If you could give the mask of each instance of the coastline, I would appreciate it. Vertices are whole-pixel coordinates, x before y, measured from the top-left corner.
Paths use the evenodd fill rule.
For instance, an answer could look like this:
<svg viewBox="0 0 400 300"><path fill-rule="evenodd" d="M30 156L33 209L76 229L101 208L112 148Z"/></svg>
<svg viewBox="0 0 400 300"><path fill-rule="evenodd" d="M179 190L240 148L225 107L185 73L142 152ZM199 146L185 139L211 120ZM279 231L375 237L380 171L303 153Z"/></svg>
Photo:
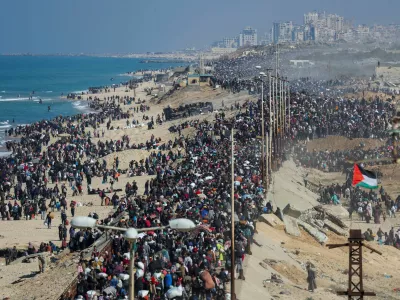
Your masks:
<svg viewBox="0 0 400 300"><path fill-rule="evenodd" d="M68 117L82 114L97 113L101 110L95 109L91 106L92 100L97 97L102 99L113 94L102 91L94 94L88 90L92 87L106 87L113 90L113 84L117 85L116 90L119 97L132 97L136 94L130 90L124 93L125 87L121 85L137 78L141 79L145 73L155 75L166 70L170 70L175 67L173 61L170 66L169 59L165 59L165 63L155 64L140 64L135 60L132 71L121 73L116 72L111 75L111 80L106 74L101 81L91 82L83 88L82 84L76 86L72 85L68 87L64 85L58 88L53 85L48 86L47 89L42 88L27 94L25 85L23 91L18 92L17 84L11 83L6 77L6 72L0 73L0 81L5 78L0 90L0 108L3 112L2 117L5 119L0 119L0 143L4 144L7 141L11 141L17 137L5 135L3 131L7 131L11 128L21 127L45 120L51 120L60 115ZM106 60L104 64L108 65L113 61ZM125 70L131 68L133 64L128 64ZM70 95L74 94L78 97L67 97L68 93ZM70 92L61 93L62 90L69 90ZM137 97L144 98L138 92ZM7 150L0 147L0 152ZM105 84L104 77L109 81ZM118 65L114 70L122 67ZM34 83L31 89L38 84ZM92 78L102 77L97 75ZM48 107L52 108L48 112ZM63 58L61 61L66 62Z"/></svg>
<svg viewBox="0 0 400 300"><path fill-rule="evenodd" d="M52 234L45 233L45 235L39 234L36 236L29 230L24 234L20 234L20 225L25 226L37 221L19 221L17 222L6 222L1 224L8 225L3 229L7 231L6 238L0 239L0 248L9 247L16 245L26 246L30 242L37 244L41 241L53 239ZM105 136L100 138L92 137L93 142L113 140L112 141L120 140L123 135L129 135L135 144L144 143L150 138L154 131L149 131L147 127L130 128L126 128L126 119L113 120L114 130L105 130ZM149 87L157 88L153 81L140 84L136 91L125 92L124 87L116 88L115 92L106 93L90 94L84 95L88 98L93 97L101 98L100 102L104 102L104 98L111 97L133 97L136 92L136 99L141 99L144 103L148 104L152 96L147 94L144 89ZM92 211L96 211L101 218L105 218L110 211L110 207L100 206L97 202L98 196L89 195L85 194L74 198L77 202L82 203L83 207L79 207L79 214L87 214ZM124 164L123 167L126 168L132 156L137 157L136 159L148 157L150 152L136 149L133 149L128 151L118 152L118 155ZM139 191L143 193L145 181L153 176L143 176L135 177L139 187ZM159 135L164 141L170 133L165 125ZM121 103L123 110L129 112L131 107L138 107L139 104L133 103L125 105ZM152 104L151 115L161 114L162 110L159 106L154 109ZM113 159L117 152L116 152L104 157L111 166ZM131 179L128 177L120 178L120 183L116 186L121 187ZM95 177L93 180L93 186L102 186L100 177ZM50 138L50 143L53 143L60 139L60 136L55 136ZM0 152L0 157L7 157L13 153L7 152ZM16 137L12 136L11 140L18 141L22 135ZM99 131L105 129L105 123L99 127ZM58 213L55 219L56 225L60 219ZM93 127L85 132L93 134ZM71 199L72 191L68 190L68 195ZM79 124L79 118L72 123ZM18 233L18 240L12 235ZM75 114L75 116L83 115L87 113ZM96 203L95 207L91 207L91 203ZM3 145L2 150L8 151ZM40 219L36 226L40 226ZM140 113L136 116L143 116ZM86 103L86 99L81 101ZM98 113L101 111L97 111L93 113ZM49 184L51 187L55 184ZM29 126L32 124L25 124Z"/></svg>
<svg viewBox="0 0 400 300"><path fill-rule="evenodd" d="M149 88L153 88L155 91L157 87L155 83L151 81L149 82L140 83L139 87L136 91L128 89L128 93L125 86L120 86L116 87L109 92L102 91L102 92L93 94L88 93L81 95L82 99L74 99L60 98L63 102L72 104L77 113L70 115L63 115L64 118L72 117L80 115L91 114L96 114L102 112L98 109L95 109L89 105L95 102L94 99L99 99L100 102L103 102L105 98L112 96L121 98L122 100L124 97L133 98L136 94L136 99L147 99L148 96L144 89ZM10 136L7 134L4 138L0 147L0 157L10 156L13 152L9 152L5 145L6 142L19 141L22 137L21 135L13 136L15 135ZM6 123L11 125L3 130L7 131L11 128L15 129L16 127L22 128L42 121L47 119L41 119L34 122L27 124L14 124ZM84 103L84 105L77 105L81 107L80 109L73 105L80 102ZM2 132L0 128L0 135Z"/></svg>

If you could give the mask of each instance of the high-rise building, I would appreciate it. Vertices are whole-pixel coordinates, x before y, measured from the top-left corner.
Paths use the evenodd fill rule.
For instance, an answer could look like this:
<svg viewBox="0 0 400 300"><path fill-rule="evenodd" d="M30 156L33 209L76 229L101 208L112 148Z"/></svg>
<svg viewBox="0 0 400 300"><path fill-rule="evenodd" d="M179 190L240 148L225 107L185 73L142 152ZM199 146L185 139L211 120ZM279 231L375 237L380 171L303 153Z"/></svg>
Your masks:
<svg viewBox="0 0 400 300"><path fill-rule="evenodd" d="M305 36L304 35L305 31L304 26L294 26L292 32L292 42L296 43L300 43L304 41L305 40Z"/></svg>
<svg viewBox="0 0 400 300"><path fill-rule="evenodd" d="M273 43L275 44L279 43L280 31L280 23L278 22L274 22L273 25L272 31L272 35Z"/></svg>
<svg viewBox="0 0 400 300"><path fill-rule="evenodd" d="M279 42L288 42L292 41L292 37L293 25L292 21L287 21L289 22L284 22L280 23L280 31Z"/></svg>
<svg viewBox="0 0 400 300"><path fill-rule="evenodd" d="M256 46L257 44L257 30L250 27L245 27L247 28L243 29L239 36L239 47L248 46Z"/></svg>
<svg viewBox="0 0 400 300"><path fill-rule="evenodd" d="M329 29L337 31L335 32L340 32L343 30L343 26L344 18L335 14L329 14L326 18L326 27Z"/></svg>
<svg viewBox="0 0 400 300"><path fill-rule="evenodd" d="M292 41L292 37L293 25L292 21L287 21L289 22L274 22L272 31L273 43L277 44L278 43L290 42Z"/></svg>
<svg viewBox="0 0 400 300"><path fill-rule="evenodd" d="M319 14L318 13L314 11L315 12L310 12L306 14L304 14L304 22L305 26L307 24L311 24L317 21L318 21L319 17Z"/></svg>
<svg viewBox="0 0 400 300"><path fill-rule="evenodd" d="M337 32L341 32L343 31L344 19L343 17L339 16L338 15L336 22L336 30Z"/></svg>
<svg viewBox="0 0 400 300"><path fill-rule="evenodd" d="M368 37L370 32L370 28L368 26L364 25L359 25L356 30L357 34L357 36L361 39Z"/></svg>
<svg viewBox="0 0 400 300"><path fill-rule="evenodd" d="M269 45L272 41L272 32L270 31L271 32L266 32L261 40L259 40L258 44L261 45Z"/></svg>
<svg viewBox="0 0 400 300"><path fill-rule="evenodd" d="M238 44L238 38L236 37L225 37L222 41L223 47L226 48L237 48Z"/></svg>
<svg viewBox="0 0 400 300"><path fill-rule="evenodd" d="M351 20L344 20L343 23L342 27L342 31L345 31L346 32L352 29L353 27L353 21Z"/></svg>
<svg viewBox="0 0 400 300"><path fill-rule="evenodd" d="M315 26L311 25L310 27L309 40L314 41L316 40L316 30Z"/></svg>

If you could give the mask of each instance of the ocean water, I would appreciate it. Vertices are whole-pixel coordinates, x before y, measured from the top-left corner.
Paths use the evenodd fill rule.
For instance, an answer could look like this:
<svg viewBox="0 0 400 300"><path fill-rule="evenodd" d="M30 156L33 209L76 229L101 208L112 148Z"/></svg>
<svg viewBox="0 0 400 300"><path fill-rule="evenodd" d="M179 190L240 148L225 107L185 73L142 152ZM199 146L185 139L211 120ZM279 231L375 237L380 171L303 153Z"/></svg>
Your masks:
<svg viewBox="0 0 400 300"><path fill-rule="evenodd" d="M90 87L109 85L128 81L131 77L122 74L143 69L161 69L178 66L180 64L166 62L142 64L139 59L123 58L79 57L46 56L0 56L0 139L4 137L3 130L16 125L27 124L44 119L50 119L60 115L66 116L89 111L85 101L69 101L61 98L61 94L67 95L68 93L85 91ZM33 100L29 100L29 96L34 90ZM39 105L39 99L42 99L43 103ZM50 104L51 110L47 111Z"/></svg>

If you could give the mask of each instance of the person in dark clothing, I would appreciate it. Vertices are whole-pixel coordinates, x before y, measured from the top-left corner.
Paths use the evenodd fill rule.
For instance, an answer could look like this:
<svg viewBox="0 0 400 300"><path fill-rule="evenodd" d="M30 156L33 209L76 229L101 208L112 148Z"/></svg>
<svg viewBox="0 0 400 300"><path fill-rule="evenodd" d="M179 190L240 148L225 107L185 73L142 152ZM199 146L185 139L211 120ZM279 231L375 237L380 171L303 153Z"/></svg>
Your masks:
<svg viewBox="0 0 400 300"><path fill-rule="evenodd" d="M75 201L72 201L70 205L71 213L72 217L74 217L75 213L75 205L76 205Z"/></svg>
<svg viewBox="0 0 400 300"><path fill-rule="evenodd" d="M61 223L58 227L59 240L62 241L63 239L63 226Z"/></svg>
<svg viewBox="0 0 400 300"><path fill-rule="evenodd" d="M49 230L51 227L51 222L52 220L51 213L49 212L46 217L46 220L48 228Z"/></svg>
<svg viewBox="0 0 400 300"><path fill-rule="evenodd" d="M141 290L143 290L144 286L143 281L143 277L139 277L141 278L137 278L135 282L135 293L136 293Z"/></svg>
<svg viewBox="0 0 400 300"><path fill-rule="evenodd" d="M61 212L61 216L62 224L65 225L67 218L67 216L64 210Z"/></svg>
<svg viewBox="0 0 400 300"><path fill-rule="evenodd" d="M315 271L311 269L311 267L309 263L307 266L307 271L308 277L307 275L308 289L309 291L314 292L314 291L317 287L315 279L316 277Z"/></svg>
<svg viewBox="0 0 400 300"><path fill-rule="evenodd" d="M62 232L63 240L66 240L67 238L67 233L68 231L66 226L64 225L62 229Z"/></svg>

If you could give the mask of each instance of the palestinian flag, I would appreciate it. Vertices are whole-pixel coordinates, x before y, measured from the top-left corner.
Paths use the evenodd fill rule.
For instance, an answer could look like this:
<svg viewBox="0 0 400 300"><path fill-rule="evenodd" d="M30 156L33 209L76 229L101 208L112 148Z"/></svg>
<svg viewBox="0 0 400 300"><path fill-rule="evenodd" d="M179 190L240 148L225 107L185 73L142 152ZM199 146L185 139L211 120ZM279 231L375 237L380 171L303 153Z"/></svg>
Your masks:
<svg viewBox="0 0 400 300"><path fill-rule="evenodd" d="M378 183L376 174L370 171L363 169L360 165L356 164L354 165L353 176L353 180L352 182L353 186L357 186L369 189L377 189L378 187Z"/></svg>

